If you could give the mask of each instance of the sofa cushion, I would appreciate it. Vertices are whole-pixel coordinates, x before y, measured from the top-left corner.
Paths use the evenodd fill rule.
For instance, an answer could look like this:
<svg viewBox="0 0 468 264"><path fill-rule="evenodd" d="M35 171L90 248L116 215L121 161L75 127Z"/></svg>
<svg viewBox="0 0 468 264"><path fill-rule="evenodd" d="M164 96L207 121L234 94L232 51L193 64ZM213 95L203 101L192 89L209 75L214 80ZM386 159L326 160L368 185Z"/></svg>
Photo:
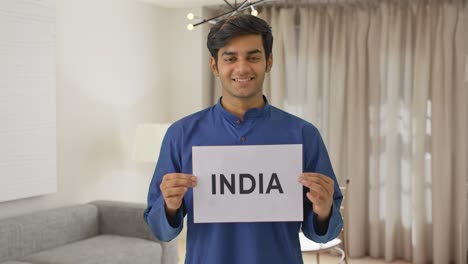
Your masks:
<svg viewBox="0 0 468 264"><path fill-rule="evenodd" d="M144 239L111 235L100 235L95 237L72 243L46 251L41 252L22 258L21 260L39 264L107 264L105 263L122 264L134 263L139 264L161 264L162 247L157 243Z"/></svg>
<svg viewBox="0 0 468 264"><path fill-rule="evenodd" d="M52 248L72 242L91 237L98 234L98 211L96 206L88 204L48 210L0 220L0 262L8 260L15 260L27 255Z"/></svg>
<svg viewBox="0 0 468 264"><path fill-rule="evenodd" d="M145 222L143 215L146 208L145 204L111 201L95 201L91 203L98 208L99 224L99 234L108 234L124 236L136 237L149 240L157 241L149 228Z"/></svg>

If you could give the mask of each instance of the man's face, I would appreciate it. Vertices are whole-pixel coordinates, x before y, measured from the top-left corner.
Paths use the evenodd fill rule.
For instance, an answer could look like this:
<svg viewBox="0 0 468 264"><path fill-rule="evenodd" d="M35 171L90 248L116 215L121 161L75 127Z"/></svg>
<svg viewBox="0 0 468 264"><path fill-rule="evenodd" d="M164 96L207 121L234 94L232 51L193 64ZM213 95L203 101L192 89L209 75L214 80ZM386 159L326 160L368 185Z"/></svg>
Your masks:
<svg viewBox="0 0 468 264"><path fill-rule="evenodd" d="M218 52L218 61L217 66L215 59L211 57L211 69L215 76L219 77L223 87L223 99L235 99L247 100L257 98L262 96L262 89L265 73L270 71L272 64L272 58L271 53L267 62L266 58L261 35L250 34L235 37L222 48Z"/></svg>

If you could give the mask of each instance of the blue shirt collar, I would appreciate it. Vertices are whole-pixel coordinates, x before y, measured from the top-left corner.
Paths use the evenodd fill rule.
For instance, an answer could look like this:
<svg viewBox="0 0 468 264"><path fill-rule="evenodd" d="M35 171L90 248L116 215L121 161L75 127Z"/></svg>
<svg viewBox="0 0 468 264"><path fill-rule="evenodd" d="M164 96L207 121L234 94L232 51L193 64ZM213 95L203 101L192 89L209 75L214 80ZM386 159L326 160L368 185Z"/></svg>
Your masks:
<svg viewBox="0 0 468 264"><path fill-rule="evenodd" d="M260 118L263 118L267 116L270 110L270 105L268 102L267 98L263 95L263 97L265 104L262 108L252 108L246 111L244 115L244 120ZM229 120L233 122L235 122L240 119L239 118L225 109L224 108L221 103L222 99L222 95L218 100L217 104L215 106L215 110L221 114L224 117Z"/></svg>

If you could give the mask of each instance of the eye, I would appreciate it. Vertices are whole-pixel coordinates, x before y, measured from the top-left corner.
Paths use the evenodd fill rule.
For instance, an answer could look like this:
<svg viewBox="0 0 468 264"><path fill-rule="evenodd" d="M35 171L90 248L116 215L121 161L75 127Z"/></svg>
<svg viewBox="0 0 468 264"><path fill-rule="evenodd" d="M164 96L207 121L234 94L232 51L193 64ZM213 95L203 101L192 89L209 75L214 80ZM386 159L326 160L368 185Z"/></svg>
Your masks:
<svg viewBox="0 0 468 264"><path fill-rule="evenodd" d="M225 57L224 60L224 62L229 63L235 62L236 60L236 58L234 57Z"/></svg>
<svg viewBox="0 0 468 264"><path fill-rule="evenodd" d="M261 60L261 57L259 56L252 56L254 57L249 57L249 61L256 62Z"/></svg>

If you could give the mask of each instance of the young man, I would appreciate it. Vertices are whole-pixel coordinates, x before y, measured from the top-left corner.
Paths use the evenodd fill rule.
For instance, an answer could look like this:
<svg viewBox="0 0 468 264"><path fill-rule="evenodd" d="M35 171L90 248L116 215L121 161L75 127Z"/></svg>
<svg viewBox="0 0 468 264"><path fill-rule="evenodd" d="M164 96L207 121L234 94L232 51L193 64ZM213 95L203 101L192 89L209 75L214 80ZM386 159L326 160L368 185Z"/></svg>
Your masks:
<svg viewBox="0 0 468 264"><path fill-rule="evenodd" d="M305 236L317 242L326 242L336 237L342 229L342 220L339 210L342 198L325 146L317 129L311 124L297 117L269 105L262 93L262 87L266 72L270 71L273 62L271 53L273 39L269 25L264 21L252 15L237 15L218 22L209 32L207 44L211 54L211 69L214 75L220 79L223 89L222 95L217 104L204 110L179 120L170 127L164 139L155 172L149 189L148 206L144 216L147 223L157 238L164 241L172 240L182 231L183 217L187 214L187 246L185 263L196 264L294 264L303 263L298 234L301 227ZM192 174L192 146L255 145L273 145L276 144L303 144L303 174L290 176L303 184L304 222L205 223L201 224L193 224L193 196L192 188L196 188L197 177Z"/></svg>

